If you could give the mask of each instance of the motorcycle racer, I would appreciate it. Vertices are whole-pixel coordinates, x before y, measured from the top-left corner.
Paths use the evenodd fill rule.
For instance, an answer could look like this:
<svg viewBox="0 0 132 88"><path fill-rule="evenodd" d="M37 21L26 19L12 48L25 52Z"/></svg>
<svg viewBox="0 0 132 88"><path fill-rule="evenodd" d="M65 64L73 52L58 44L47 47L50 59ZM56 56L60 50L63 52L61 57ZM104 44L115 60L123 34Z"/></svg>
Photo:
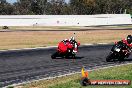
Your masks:
<svg viewBox="0 0 132 88"><path fill-rule="evenodd" d="M132 36L130 35L128 35L126 39L123 39L120 41L119 42L122 42L127 45L131 50L132 48ZM118 42L116 42L114 43L117 44Z"/></svg>
<svg viewBox="0 0 132 88"><path fill-rule="evenodd" d="M122 39L121 41L115 42L115 43L112 48L110 53L109 54L106 58L107 63L108 62L111 61L120 60L118 61L123 61L124 59L129 57L131 53L132 49L132 36L130 35L128 35L126 39Z"/></svg>
<svg viewBox="0 0 132 88"><path fill-rule="evenodd" d="M62 42L66 45L70 43L70 45L71 43L74 48L73 51L75 54L77 51L77 41L76 43L75 37L71 37L70 39L64 39Z"/></svg>
<svg viewBox="0 0 132 88"><path fill-rule="evenodd" d="M58 57L67 58L75 58L75 56L78 51L78 47L80 44L78 41L77 43L74 37L69 38L71 39L65 39L58 43L58 47L56 52L50 56L52 57L50 58L54 59Z"/></svg>
<svg viewBox="0 0 132 88"><path fill-rule="evenodd" d="M128 54L127 57L129 57L130 53L132 52L132 36L130 35L127 36L126 40L125 38L120 41L119 42L122 42L125 44L129 47L127 48L126 52L129 52L127 53ZM118 42L115 43L116 45ZM125 50L124 51L125 51Z"/></svg>
<svg viewBox="0 0 132 88"><path fill-rule="evenodd" d="M122 40L124 42L122 43L128 44L126 45L130 47L128 48L132 48L132 36L130 35L128 35L127 38Z"/></svg>

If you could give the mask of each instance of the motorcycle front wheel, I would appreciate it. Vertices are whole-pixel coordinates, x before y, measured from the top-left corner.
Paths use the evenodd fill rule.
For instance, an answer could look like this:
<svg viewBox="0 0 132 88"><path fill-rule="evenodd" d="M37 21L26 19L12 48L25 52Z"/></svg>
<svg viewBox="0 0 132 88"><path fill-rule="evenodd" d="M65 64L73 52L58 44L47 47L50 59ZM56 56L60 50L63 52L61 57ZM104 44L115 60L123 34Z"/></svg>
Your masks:
<svg viewBox="0 0 132 88"><path fill-rule="evenodd" d="M52 60L53 59L56 59L57 55L58 57L58 52L55 52L55 53L51 55Z"/></svg>
<svg viewBox="0 0 132 88"><path fill-rule="evenodd" d="M113 57L113 53L111 51L107 57L106 58L107 63L108 62L112 61Z"/></svg>

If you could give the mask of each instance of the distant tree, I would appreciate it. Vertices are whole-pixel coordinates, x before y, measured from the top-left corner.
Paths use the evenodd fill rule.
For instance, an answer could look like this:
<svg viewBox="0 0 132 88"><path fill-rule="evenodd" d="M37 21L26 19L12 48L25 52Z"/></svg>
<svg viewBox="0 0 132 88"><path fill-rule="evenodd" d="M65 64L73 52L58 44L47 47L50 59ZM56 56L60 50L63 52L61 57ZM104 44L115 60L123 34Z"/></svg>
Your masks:
<svg viewBox="0 0 132 88"><path fill-rule="evenodd" d="M38 14L47 14L45 13L46 11L47 4L46 6L47 3L47 0L33 0L31 3L31 8L33 12L33 13Z"/></svg>
<svg viewBox="0 0 132 88"><path fill-rule="evenodd" d="M33 14L31 11L31 1L33 0L19 0L18 2L14 3L14 7L15 11L14 13L20 15L20 14L23 15L29 14Z"/></svg>
<svg viewBox="0 0 132 88"><path fill-rule="evenodd" d="M95 9L95 0L70 0L70 5L72 9L72 12L75 14L81 14L79 15L86 14L93 14L93 13Z"/></svg>
<svg viewBox="0 0 132 88"><path fill-rule="evenodd" d="M52 15L65 15L69 14L74 15L80 15L97 14L118 14L127 13L132 14L132 0L70 0L70 2L68 3L65 2L65 0L16 0L18 1L13 4L9 4L11 3L6 2L6 0L0 0L0 15L8 15L12 14L19 15L41 15L45 14Z"/></svg>
<svg viewBox="0 0 132 88"><path fill-rule="evenodd" d="M0 0L0 15L8 15L13 14L14 9L12 5L6 2L6 0Z"/></svg>
<svg viewBox="0 0 132 88"><path fill-rule="evenodd" d="M51 1L47 3L47 8L48 14L58 15L69 14L69 10L68 12L69 8L67 4L66 4L64 0L49 0Z"/></svg>

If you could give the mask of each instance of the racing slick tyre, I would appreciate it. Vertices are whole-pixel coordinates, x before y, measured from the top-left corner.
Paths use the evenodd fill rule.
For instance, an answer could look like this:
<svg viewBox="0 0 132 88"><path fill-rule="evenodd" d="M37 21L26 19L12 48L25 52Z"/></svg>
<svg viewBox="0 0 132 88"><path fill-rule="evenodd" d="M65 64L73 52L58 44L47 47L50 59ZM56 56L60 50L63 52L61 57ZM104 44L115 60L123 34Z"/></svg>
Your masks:
<svg viewBox="0 0 132 88"><path fill-rule="evenodd" d="M85 77L86 78L82 78L80 83L81 83L82 86L86 86L91 84L90 80L89 79Z"/></svg>
<svg viewBox="0 0 132 88"><path fill-rule="evenodd" d="M55 52L55 53L51 55L52 60L53 59L56 59L57 55L58 57L58 52Z"/></svg>
<svg viewBox="0 0 132 88"><path fill-rule="evenodd" d="M106 58L107 63L108 62L112 61L113 57L112 59L113 55L112 54L114 53L110 52L108 56Z"/></svg>

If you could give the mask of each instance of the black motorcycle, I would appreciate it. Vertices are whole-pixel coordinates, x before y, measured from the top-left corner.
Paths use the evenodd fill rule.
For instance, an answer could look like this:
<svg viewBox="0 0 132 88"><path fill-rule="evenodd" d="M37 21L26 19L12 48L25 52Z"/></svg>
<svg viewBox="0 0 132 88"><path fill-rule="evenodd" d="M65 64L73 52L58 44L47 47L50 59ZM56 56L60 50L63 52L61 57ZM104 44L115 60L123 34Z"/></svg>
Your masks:
<svg viewBox="0 0 132 88"><path fill-rule="evenodd" d="M108 62L117 60L121 61L125 60L123 59L127 57L128 58L130 54L129 48L126 44L121 41L120 41L112 47L111 51L107 57L106 58L107 63Z"/></svg>

